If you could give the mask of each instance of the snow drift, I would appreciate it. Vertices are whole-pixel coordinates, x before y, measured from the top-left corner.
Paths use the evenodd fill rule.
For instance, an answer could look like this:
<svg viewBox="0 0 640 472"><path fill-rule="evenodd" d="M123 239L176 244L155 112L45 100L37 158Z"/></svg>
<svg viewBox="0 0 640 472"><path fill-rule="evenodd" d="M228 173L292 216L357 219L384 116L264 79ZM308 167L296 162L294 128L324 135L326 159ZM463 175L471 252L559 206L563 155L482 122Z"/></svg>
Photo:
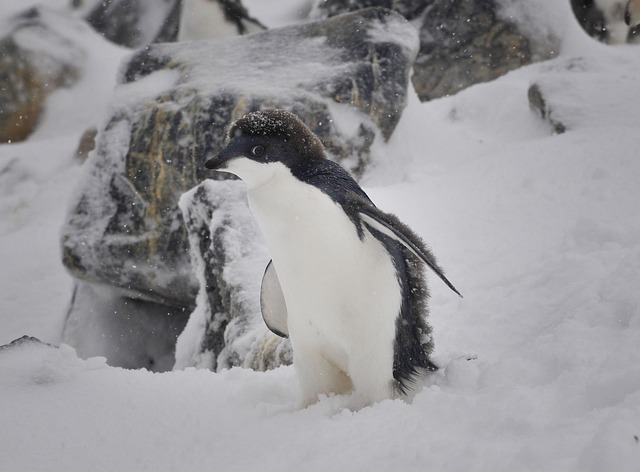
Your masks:
<svg viewBox="0 0 640 472"><path fill-rule="evenodd" d="M411 402L386 401L356 412L344 409L341 397L328 397L307 410L296 410L297 388L294 370L287 366L263 373L237 368L217 373L194 369L160 374L109 367L99 358L80 360L69 347L54 348L29 341L0 351L0 453L6 470L297 470L325 470L636 471L640 460L640 225L638 214L640 162L637 158L640 100L636 79L640 74L640 55L634 46L607 47L587 38L578 28L567 27L559 58L520 69L490 83L474 86L454 96L421 105L413 96L390 142L376 145L376 163L363 178L367 191L379 207L394 212L428 240L466 298L459 300L440 284L432 283L431 315L437 354L446 367L423 384ZM62 111L61 105L84 108L88 103L71 99L67 90L52 95L48 115L32 138L19 145L0 145L0 275L0 345L27 333L57 345L71 284L59 261L58 233L79 168L71 156L85 123ZM104 67L89 86L90 68L76 87L94 101L93 113L100 117L112 78ZM559 135L528 106L527 91L536 82L552 110L568 126ZM92 61L108 49L96 44ZM570 25L569 9L558 11Z"/></svg>

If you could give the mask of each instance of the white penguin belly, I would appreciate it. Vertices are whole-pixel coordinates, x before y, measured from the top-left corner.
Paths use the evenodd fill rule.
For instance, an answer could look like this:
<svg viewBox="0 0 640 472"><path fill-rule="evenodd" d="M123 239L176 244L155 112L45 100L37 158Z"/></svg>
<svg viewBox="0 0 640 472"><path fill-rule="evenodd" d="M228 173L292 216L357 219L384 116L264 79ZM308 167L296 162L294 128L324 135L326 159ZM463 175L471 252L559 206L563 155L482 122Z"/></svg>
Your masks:
<svg viewBox="0 0 640 472"><path fill-rule="evenodd" d="M324 358L350 377L356 389L359 383L370 381L385 384L376 389L391 388L395 325L401 303L401 293L393 261L382 244L365 230L365 240L360 240L355 227L339 205L319 189L301 182L284 169L262 185L248 190L249 204L268 244L286 301L288 312L288 327L296 358L296 350L317 349ZM376 393L377 397L389 396L384 393Z"/></svg>

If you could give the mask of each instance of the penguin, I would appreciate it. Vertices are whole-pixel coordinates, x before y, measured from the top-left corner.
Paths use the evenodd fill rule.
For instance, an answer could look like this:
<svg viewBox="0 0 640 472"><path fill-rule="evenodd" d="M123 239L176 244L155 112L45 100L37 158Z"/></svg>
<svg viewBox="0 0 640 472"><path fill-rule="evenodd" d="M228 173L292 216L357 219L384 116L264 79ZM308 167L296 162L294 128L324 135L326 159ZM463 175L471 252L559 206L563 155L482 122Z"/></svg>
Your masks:
<svg viewBox="0 0 640 472"><path fill-rule="evenodd" d="M264 237L272 258L264 272L260 297L263 317L268 327L276 334L291 339L293 362L302 390L301 408L316 403L320 397L333 394L349 396L356 409L387 399L407 396L419 376L438 369L431 358L433 348L432 331L427 321L428 290L421 263L427 264L456 294L461 295L448 279L421 238L394 215L379 210L346 170L328 158L321 140L294 114L279 108L249 113L232 124L227 132L225 149L205 162L205 168L234 174L246 183L249 207Z"/></svg>
<svg viewBox="0 0 640 472"><path fill-rule="evenodd" d="M640 25L640 0L629 0L626 5L624 15L626 24L631 27L634 28Z"/></svg>
<svg viewBox="0 0 640 472"><path fill-rule="evenodd" d="M240 0L183 0L178 36L178 41L185 41L227 37L248 34L266 30L266 26L256 19L250 16L248 11L242 4Z"/></svg>
<svg viewBox="0 0 640 472"><path fill-rule="evenodd" d="M626 22L625 12L626 0L571 0L571 4L575 15L581 25L589 35L599 40L608 44L622 44L628 41L630 32Z"/></svg>

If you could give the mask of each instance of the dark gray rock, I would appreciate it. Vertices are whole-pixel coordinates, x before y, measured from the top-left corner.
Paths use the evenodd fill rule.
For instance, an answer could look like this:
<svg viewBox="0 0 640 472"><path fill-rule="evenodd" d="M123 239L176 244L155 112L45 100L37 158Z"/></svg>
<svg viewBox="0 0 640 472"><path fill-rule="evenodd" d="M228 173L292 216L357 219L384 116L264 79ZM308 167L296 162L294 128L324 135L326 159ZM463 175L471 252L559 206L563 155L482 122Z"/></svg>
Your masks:
<svg viewBox="0 0 640 472"><path fill-rule="evenodd" d="M214 370L239 366L260 370L266 370L292 362L292 353L289 341L276 336L268 330L262 321L259 302L260 282L269 257L258 228L248 208L244 184L237 181L221 181L207 180L183 196L180 203L189 236L193 267L199 282L199 292L196 308L191 315L189 323L179 339L176 351L176 369L194 366Z"/></svg>
<svg viewBox="0 0 640 472"><path fill-rule="evenodd" d="M88 157L78 196L64 228L62 238L64 264L76 278L94 284L106 284L123 296L149 301L192 312L199 286L191 266L187 233L178 203L181 194L208 178L221 178L203 167L206 158L222 149L226 127L247 112L269 107L287 108L300 116L321 138L334 157L358 175L367 166L372 140L389 138L404 109L410 68L417 51L417 33L401 16L384 9L371 9L356 13L237 38L185 43L154 44L135 54L122 69L122 75L105 124L98 133L95 150Z"/></svg>
<svg viewBox="0 0 640 472"><path fill-rule="evenodd" d="M54 348L55 346L43 342L39 339L35 337L25 335L21 337L16 339L9 343L4 345L0 345L0 351L7 351L11 350L18 349L25 346L41 346L50 347Z"/></svg>
<svg viewBox="0 0 640 472"><path fill-rule="evenodd" d="M78 281L75 287L70 309L65 323L62 341L75 348L79 357L86 358L100 356L105 357L109 365L126 368L145 368L151 371L160 372L171 370L175 361L174 352L176 339L184 327L188 319L189 312L183 309L138 299L126 297L118 290L105 285L97 285Z"/></svg>
<svg viewBox="0 0 640 472"><path fill-rule="evenodd" d="M336 0L324 0L319 3L315 11L315 16L326 17L346 11L352 11L373 5L386 6L402 14L420 30L420 50L414 65L413 86L421 100L425 101L455 93L474 84L493 80L509 71L530 63L534 58L529 39L520 32L515 24L500 18L497 13L498 7L494 0L398 0L351 0L347 2Z"/></svg>
<svg viewBox="0 0 640 472"><path fill-rule="evenodd" d="M97 133L97 127L90 127L82 134L78 143L76 150L74 154L80 161L84 162L88 156L89 153L95 149L95 140Z"/></svg>
<svg viewBox="0 0 640 472"><path fill-rule="evenodd" d="M81 46L73 40L65 33L78 27L81 22L38 6L8 20L9 33L0 40L0 142L14 142L26 139L37 125L47 97L59 88L72 86L77 80L86 57L86 53Z"/></svg>
<svg viewBox="0 0 640 472"><path fill-rule="evenodd" d="M540 84L534 83L528 88L528 98L530 106L534 111L538 113L541 118L548 123L556 134L563 134L566 130L566 126L557 118L554 110L549 105L542 91Z"/></svg>
<svg viewBox="0 0 640 472"><path fill-rule="evenodd" d="M95 4L86 14L86 20L95 30L114 43L131 48L139 48L154 42L168 42L177 40L180 19L181 0L104 0Z"/></svg>
<svg viewBox="0 0 640 472"><path fill-rule="evenodd" d="M420 32L421 43L419 55L414 65L413 85L420 99L424 101L455 93L474 84L493 80L510 71L532 62L532 54L529 40L519 32L515 25L499 18L496 13L497 6L493 0L438 0L433 3L425 13Z"/></svg>

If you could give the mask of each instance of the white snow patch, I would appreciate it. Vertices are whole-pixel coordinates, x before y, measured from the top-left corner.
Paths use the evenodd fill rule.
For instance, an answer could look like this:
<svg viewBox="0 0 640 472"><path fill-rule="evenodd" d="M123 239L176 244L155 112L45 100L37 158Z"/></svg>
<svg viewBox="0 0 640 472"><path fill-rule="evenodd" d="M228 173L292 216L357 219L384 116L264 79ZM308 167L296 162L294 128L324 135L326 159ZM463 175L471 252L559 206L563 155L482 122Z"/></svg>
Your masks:
<svg viewBox="0 0 640 472"><path fill-rule="evenodd" d="M429 242L451 280L466 296L461 301L435 280L432 284L431 318L438 357L445 368L420 386L412 402L386 401L356 412L345 410L342 398L328 397L307 410L294 410L298 396L297 381L290 366L263 373L237 369L214 373L192 369L161 374L107 367L102 359L79 360L69 348L54 349L32 345L0 352L0 457L6 470L263 470L347 470L636 471L640 458L640 244L638 143L640 92L631 79L638 76L640 56L634 46L605 47L570 26L558 29L563 46L557 60L523 68L490 83L472 87L455 96L421 104L412 98L393 138L379 150L382 158L365 177L368 192L382 209L396 213ZM41 123L40 138L0 148L0 344L28 333L58 343L71 283L60 262L58 237L71 192L81 173L71 156L84 126L77 122L56 135L51 118ZM526 91L538 82L556 111L568 124L568 132L556 136L528 107ZM545 0L532 28L573 20L565 3ZM96 77L100 102L105 104L116 73L105 66ZM105 113L97 108L89 121L96 123ZM70 110L84 105L67 95Z"/></svg>

